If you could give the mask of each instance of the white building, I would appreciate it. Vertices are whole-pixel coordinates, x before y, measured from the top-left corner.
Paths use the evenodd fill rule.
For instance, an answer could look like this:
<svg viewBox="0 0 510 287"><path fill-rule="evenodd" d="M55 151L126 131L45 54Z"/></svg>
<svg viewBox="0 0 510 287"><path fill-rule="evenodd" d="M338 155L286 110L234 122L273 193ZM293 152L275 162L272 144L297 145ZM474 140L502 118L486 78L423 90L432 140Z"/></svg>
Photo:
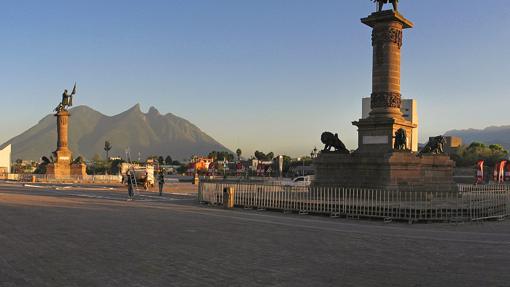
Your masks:
<svg viewBox="0 0 510 287"><path fill-rule="evenodd" d="M4 148L5 149L0 150L0 174L4 173L10 173L11 171L11 145L9 145Z"/></svg>
<svg viewBox="0 0 510 287"><path fill-rule="evenodd" d="M412 99L402 99L401 110L404 118L414 124L418 125L418 117L417 104L416 100ZM362 99L362 118L364 119L368 117L371 110L371 97L367 97ZM412 141L412 145L411 150L416 152L418 149L418 128L414 128L411 135Z"/></svg>

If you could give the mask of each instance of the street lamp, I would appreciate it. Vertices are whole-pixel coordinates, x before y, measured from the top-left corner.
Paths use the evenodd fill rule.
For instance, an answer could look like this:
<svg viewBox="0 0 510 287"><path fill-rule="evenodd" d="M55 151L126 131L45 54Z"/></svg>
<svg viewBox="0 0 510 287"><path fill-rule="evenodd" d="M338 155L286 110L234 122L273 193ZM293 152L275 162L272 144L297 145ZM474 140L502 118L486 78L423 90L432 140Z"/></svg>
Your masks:
<svg viewBox="0 0 510 287"><path fill-rule="evenodd" d="M283 156L281 155L279 155L278 158L279 175L280 179L282 177L283 169Z"/></svg>

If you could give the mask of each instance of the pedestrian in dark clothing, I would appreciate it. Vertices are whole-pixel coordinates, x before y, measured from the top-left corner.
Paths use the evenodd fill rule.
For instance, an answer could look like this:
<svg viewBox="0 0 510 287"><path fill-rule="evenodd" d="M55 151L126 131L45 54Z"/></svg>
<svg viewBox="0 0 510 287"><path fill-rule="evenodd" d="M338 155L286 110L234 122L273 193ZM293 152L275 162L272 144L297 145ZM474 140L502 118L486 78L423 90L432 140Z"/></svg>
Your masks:
<svg viewBox="0 0 510 287"><path fill-rule="evenodd" d="M162 172L161 170L158 176L159 190L159 195L162 196L164 184L165 182L163 170Z"/></svg>
<svg viewBox="0 0 510 287"><path fill-rule="evenodd" d="M134 190L133 190L135 182L134 181L134 174L132 177L132 174L130 170L128 170L126 174L128 187L128 201L130 201L133 199L134 195Z"/></svg>

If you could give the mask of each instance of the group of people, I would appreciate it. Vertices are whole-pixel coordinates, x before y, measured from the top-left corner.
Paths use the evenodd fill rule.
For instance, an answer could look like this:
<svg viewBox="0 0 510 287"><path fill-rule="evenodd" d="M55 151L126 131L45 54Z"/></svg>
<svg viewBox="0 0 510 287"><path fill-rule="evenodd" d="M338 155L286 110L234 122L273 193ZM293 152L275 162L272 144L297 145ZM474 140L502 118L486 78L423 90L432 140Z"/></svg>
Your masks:
<svg viewBox="0 0 510 287"><path fill-rule="evenodd" d="M132 170L128 170L126 173L128 190L128 201L132 201L134 197L134 188L136 184L136 180L135 176L136 176ZM164 183L165 185L164 171L160 171L157 178L158 182L159 190L159 196L163 196Z"/></svg>

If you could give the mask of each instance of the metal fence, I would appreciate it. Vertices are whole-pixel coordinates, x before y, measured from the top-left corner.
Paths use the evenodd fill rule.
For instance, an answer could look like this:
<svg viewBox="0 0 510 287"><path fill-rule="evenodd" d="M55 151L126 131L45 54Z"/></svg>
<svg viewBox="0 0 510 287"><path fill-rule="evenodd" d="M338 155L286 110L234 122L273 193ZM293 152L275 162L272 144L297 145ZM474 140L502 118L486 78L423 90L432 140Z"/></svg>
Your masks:
<svg viewBox="0 0 510 287"><path fill-rule="evenodd" d="M361 218L379 218L386 221L397 220L412 222L427 221L433 222L472 221L494 218L502 219L510 214L510 185L475 186L471 185L458 185L458 192L449 192L433 191L429 192L355 188L329 187L302 187L245 183L226 183L200 182L198 189L198 197L199 201L215 205L222 205L224 188L232 187L234 191L234 205L239 207L296 212L303 214L318 214L336 217Z"/></svg>
<svg viewBox="0 0 510 287"><path fill-rule="evenodd" d="M100 183L104 184L111 183L122 183L122 176L118 175L95 175L77 176L55 177L54 175L36 174L7 174L0 176L0 180L5 180L27 182L33 182L56 183L70 182L77 183Z"/></svg>

